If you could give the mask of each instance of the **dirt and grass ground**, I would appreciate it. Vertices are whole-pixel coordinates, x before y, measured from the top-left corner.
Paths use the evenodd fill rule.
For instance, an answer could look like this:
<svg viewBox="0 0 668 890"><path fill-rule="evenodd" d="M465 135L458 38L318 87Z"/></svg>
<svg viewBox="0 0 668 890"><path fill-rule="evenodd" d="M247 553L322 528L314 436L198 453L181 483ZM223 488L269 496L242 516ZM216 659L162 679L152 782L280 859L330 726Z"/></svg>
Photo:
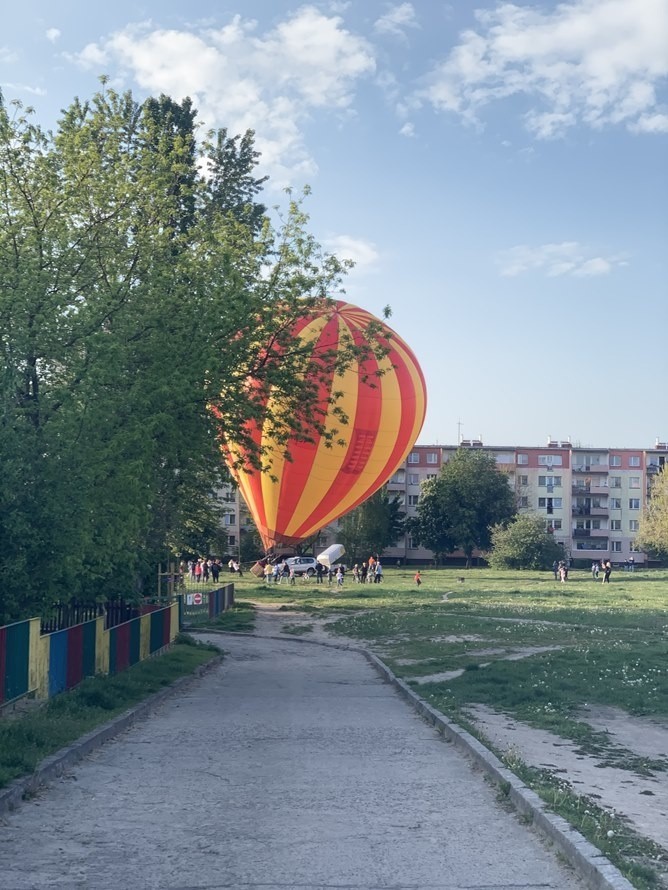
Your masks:
<svg viewBox="0 0 668 890"><path fill-rule="evenodd" d="M263 631L332 639L348 639L371 648L426 700L480 737L558 811L602 849L638 887L668 886L668 571L615 572L609 585L594 581L588 571L572 571L566 584L555 582L551 573L448 569L424 570L420 590L414 585L412 570L387 570L383 584L355 585L349 575L342 589L301 579L294 585L265 586L250 576L236 580L236 599L244 604L223 619L230 625L240 621L250 630L248 602L256 607L256 626Z"/></svg>

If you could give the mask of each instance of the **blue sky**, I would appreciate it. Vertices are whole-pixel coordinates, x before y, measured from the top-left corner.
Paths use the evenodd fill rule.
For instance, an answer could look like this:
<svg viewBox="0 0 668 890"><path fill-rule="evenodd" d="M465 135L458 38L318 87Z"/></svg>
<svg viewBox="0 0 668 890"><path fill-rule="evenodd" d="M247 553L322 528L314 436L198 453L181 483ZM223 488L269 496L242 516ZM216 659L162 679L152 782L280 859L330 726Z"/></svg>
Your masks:
<svg viewBox="0 0 668 890"><path fill-rule="evenodd" d="M358 262L346 284L347 298L377 314L390 303L393 326L415 350L426 377L430 404L420 443L446 443L481 436L486 444L541 444L550 436L587 446L646 447L668 439L666 334L668 214L668 0L572 0L562 3L439 2L435 0L298 3L281 0L204 0L92 4L78 0L24 0L4 13L0 40L0 83L4 96L35 107L37 121L50 128L75 95L90 96L105 73L118 88L131 88L138 98L162 92L195 98L202 120L238 133L253 126L273 188L268 203L284 202L283 187L310 184L311 230L328 249Z"/></svg>

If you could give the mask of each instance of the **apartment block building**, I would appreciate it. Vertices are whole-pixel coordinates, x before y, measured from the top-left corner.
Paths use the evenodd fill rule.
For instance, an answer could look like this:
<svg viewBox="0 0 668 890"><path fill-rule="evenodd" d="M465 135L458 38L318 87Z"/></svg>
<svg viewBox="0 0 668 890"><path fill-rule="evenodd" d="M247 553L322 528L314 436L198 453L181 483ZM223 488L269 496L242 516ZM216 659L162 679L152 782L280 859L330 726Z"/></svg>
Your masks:
<svg viewBox="0 0 668 890"><path fill-rule="evenodd" d="M633 449L583 448L564 441L550 439L545 446L487 446L477 439L462 441L459 446L416 446L388 484L389 490L399 498L408 516L415 514L424 482L438 474L441 467L459 447L483 450L493 456L516 493L519 512L538 515L571 559L590 560L608 558L620 564L632 558L639 565L646 563L647 557L635 545L640 519L654 477L668 461L668 443L657 441L654 447ZM431 552L417 545L407 534L396 546L385 551L385 559L412 563L426 562L434 557Z"/></svg>

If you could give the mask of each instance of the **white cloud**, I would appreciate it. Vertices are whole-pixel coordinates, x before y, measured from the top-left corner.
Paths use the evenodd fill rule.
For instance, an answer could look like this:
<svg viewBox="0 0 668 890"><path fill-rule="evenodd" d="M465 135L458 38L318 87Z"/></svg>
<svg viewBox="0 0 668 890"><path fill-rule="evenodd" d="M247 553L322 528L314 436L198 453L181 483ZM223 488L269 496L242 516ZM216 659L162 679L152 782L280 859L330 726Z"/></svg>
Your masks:
<svg viewBox="0 0 668 890"><path fill-rule="evenodd" d="M357 270L374 266L379 258L379 253L375 245L369 241L344 234L324 239L324 245L329 252L335 254L340 260L348 260L353 261Z"/></svg>
<svg viewBox="0 0 668 890"><path fill-rule="evenodd" d="M375 72L374 51L368 42L347 30L339 16L328 16L311 6L303 6L270 30L259 34L257 22L236 16L224 27L213 29L164 30L147 23L126 28L97 43L87 45L73 60L84 67L108 71L111 65L148 92L164 92L177 99L191 95L206 126L226 126L232 133L254 128L263 169L271 174L273 187L282 187L314 174L317 168L304 143L303 126L314 114L329 112L343 113L351 106L358 80Z"/></svg>
<svg viewBox="0 0 668 890"><path fill-rule="evenodd" d="M378 33L392 34L396 36L405 36L405 30L408 28L416 28L418 25L415 10L412 3L404 2L390 8L387 13L378 18L374 24L374 28Z"/></svg>
<svg viewBox="0 0 668 890"><path fill-rule="evenodd" d="M16 92L23 92L37 96L43 96L47 95L46 89L39 87L35 87L22 83L17 83L5 82L2 86Z"/></svg>
<svg viewBox="0 0 668 890"><path fill-rule="evenodd" d="M621 255L597 256L592 249L577 242L561 242L535 246L521 245L499 252L496 259L500 274L505 277L515 277L528 272L537 271L542 272L549 277L557 277L568 275L579 277L590 277L609 274L614 268L629 265Z"/></svg>
<svg viewBox="0 0 668 890"><path fill-rule="evenodd" d="M0 63L4 63L7 64L16 62L19 58L17 53L9 48L5 46L0 46Z"/></svg>
<svg viewBox="0 0 668 890"><path fill-rule="evenodd" d="M46 39L53 43L54 43L58 40L61 35L61 31L57 28L53 27L48 29L45 33Z"/></svg>
<svg viewBox="0 0 668 890"><path fill-rule="evenodd" d="M474 123L485 105L514 96L522 96L530 106L524 118L525 126L539 138L555 138L578 123L597 128L620 123L637 132L666 132L668 119L657 93L668 77L668 2L660 0L571 0L545 12L534 6L500 3L492 9L476 11L477 28L462 32L459 43L431 73L422 95L439 110L454 112Z"/></svg>
<svg viewBox="0 0 668 890"><path fill-rule="evenodd" d="M399 130L400 135L411 138L416 136L414 124L410 122L406 122Z"/></svg>

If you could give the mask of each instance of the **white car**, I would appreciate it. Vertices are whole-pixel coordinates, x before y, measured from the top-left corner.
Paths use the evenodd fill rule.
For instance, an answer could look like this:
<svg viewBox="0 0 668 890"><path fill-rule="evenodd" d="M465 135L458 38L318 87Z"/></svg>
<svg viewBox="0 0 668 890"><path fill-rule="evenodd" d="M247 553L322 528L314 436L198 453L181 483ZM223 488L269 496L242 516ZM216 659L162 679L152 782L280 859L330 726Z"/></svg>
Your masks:
<svg viewBox="0 0 668 890"><path fill-rule="evenodd" d="M285 561L287 565L290 569L294 569L295 576L307 575L308 577L312 577L316 574L317 568L317 562L314 557L304 556L288 557Z"/></svg>

